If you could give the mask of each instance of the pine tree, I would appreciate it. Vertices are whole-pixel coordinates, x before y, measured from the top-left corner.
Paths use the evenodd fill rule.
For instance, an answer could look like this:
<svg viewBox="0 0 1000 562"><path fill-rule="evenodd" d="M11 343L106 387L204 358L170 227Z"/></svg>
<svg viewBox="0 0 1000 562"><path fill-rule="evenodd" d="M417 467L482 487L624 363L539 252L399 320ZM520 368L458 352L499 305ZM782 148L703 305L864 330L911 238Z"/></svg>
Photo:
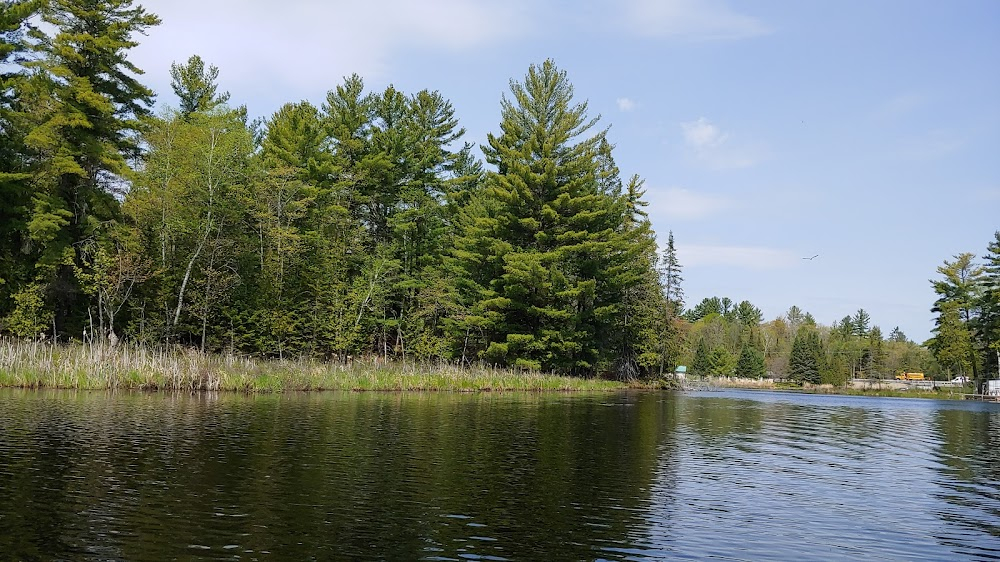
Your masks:
<svg viewBox="0 0 1000 562"><path fill-rule="evenodd" d="M938 316L932 338L929 346L942 365L952 365L964 375L966 366L977 383L980 379L979 368L980 357L976 348L976 327L979 320L983 274L983 268L974 262L975 254L966 252L955 256L955 260L951 262L946 261L936 269L943 278L932 282L935 293L939 295L932 309ZM959 359L953 355L961 351L968 354L967 359Z"/></svg>
<svg viewBox="0 0 1000 562"><path fill-rule="evenodd" d="M908 341L905 335L897 325L890 334L889 339L892 342L903 343Z"/></svg>
<svg viewBox="0 0 1000 562"><path fill-rule="evenodd" d="M734 313L736 320L742 325L748 328L753 328L758 327L762 319L762 314L761 310L748 301L744 300L739 303L736 307Z"/></svg>
<svg viewBox="0 0 1000 562"><path fill-rule="evenodd" d="M870 324L871 319L869 313L863 309L859 309L855 314L852 320L853 324L853 335L860 338L865 338L869 336Z"/></svg>
<svg viewBox="0 0 1000 562"><path fill-rule="evenodd" d="M479 203L470 205L454 254L462 265L465 297L478 304L477 318L487 318L485 360L523 367L577 373L610 370L621 352L615 332L625 314L624 295L642 279L641 268L629 266L645 253L646 235L641 229L627 228L630 213L627 199L615 192L610 166L600 160L604 131L588 136L598 120L587 118L587 104L573 102L573 86L551 60L530 68L523 82L511 81L511 98L502 98L500 135L490 134L483 153L497 171L488 175Z"/></svg>
<svg viewBox="0 0 1000 562"><path fill-rule="evenodd" d="M185 64L172 63L170 68L171 82L171 87L179 99L181 115L185 118L195 112L207 112L227 102L230 97L229 92L217 93L218 86L216 82L220 70L212 64L206 70L204 62L199 55L192 55Z"/></svg>
<svg viewBox="0 0 1000 562"><path fill-rule="evenodd" d="M31 204L32 189L29 181L34 158L25 143L27 129L24 117L24 87L26 78L22 64L29 47L25 34L30 28L28 22L42 6L42 2L33 0L0 3L0 321L7 315L15 305L10 296L15 290L28 286L33 273L33 262L21 251L28 247L29 237L27 226ZM28 315L36 316L43 310L42 306ZM42 302L36 294L34 300Z"/></svg>
<svg viewBox="0 0 1000 562"><path fill-rule="evenodd" d="M127 59L128 51L137 45L134 36L159 23L159 19L128 0L95 0L84 3L68 0L54 0L46 4L41 17L54 34L32 31L37 58L24 63L35 71L23 91L24 110L32 126L25 143L36 154L37 162L32 171L33 194L27 228L37 266L34 286L42 288L48 307L54 314L54 324L60 331L79 334L87 311L87 293L93 290L81 284L80 274L88 275L88 240L107 241L109 233L103 228L116 218L119 205L115 195L122 193L129 162L139 156L137 134L153 100L153 93L133 76L143 72Z"/></svg>

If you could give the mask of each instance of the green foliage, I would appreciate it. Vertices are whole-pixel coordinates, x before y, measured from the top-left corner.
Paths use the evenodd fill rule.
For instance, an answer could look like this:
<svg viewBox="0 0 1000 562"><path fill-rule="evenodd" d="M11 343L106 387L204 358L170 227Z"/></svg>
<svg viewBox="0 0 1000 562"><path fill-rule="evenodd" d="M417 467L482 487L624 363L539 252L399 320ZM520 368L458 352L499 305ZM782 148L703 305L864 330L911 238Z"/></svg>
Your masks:
<svg viewBox="0 0 1000 562"><path fill-rule="evenodd" d="M755 327L759 325L763 317L761 310L753 305L748 301L744 300L737 305L734 312L736 320L740 323L747 327Z"/></svg>
<svg viewBox="0 0 1000 562"><path fill-rule="evenodd" d="M31 283L43 286L47 304L61 333L78 333L91 304L77 274L88 273L83 253L86 243L105 240L118 216L118 195L130 171L127 163L139 155L138 134L154 95L134 77L142 72L126 58L130 49L138 44L132 38L160 21L154 16L124 0L97 0L85 3L57 0L45 3L40 13L45 25L29 31L32 54L22 65L28 72L17 81L18 102L14 116L21 154L21 183L14 196L21 249L25 258L38 265L30 276L23 274L11 292L18 292ZM31 189L30 203L24 198L25 189Z"/></svg>
<svg viewBox="0 0 1000 562"><path fill-rule="evenodd" d="M452 265L458 269L463 300L476 317L483 319L481 351L486 360L577 373L632 370L614 362L623 357L629 365L644 352L629 336L636 325L628 323L650 297L653 239L641 213L641 184L634 180L624 195L603 131L587 136L597 121L587 117L587 103L576 103L567 76L550 61L531 66L523 82L511 81L511 98L503 97L501 134L488 136L488 145L483 147L487 161L498 169L486 177L486 186L461 216Z"/></svg>
<svg viewBox="0 0 1000 562"><path fill-rule="evenodd" d="M987 246L987 253L982 257L984 261L980 281L981 290L980 295L980 315L978 322L984 369L993 378L1000 378L1000 231L995 231L994 238Z"/></svg>
<svg viewBox="0 0 1000 562"><path fill-rule="evenodd" d="M853 326L853 335L861 338L868 337L870 328L870 315L863 309L859 309L854 316L852 320Z"/></svg>
<svg viewBox="0 0 1000 562"><path fill-rule="evenodd" d="M747 342L743 346L735 368L735 375L739 377L752 378L762 378L766 373L766 369L764 359L764 354L755 346Z"/></svg>
<svg viewBox="0 0 1000 562"><path fill-rule="evenodd" d="M684 303L682 268L677 258L673 232L669 230L667 243L663 249L658 266L661 283L663 287L664 295L674 314L679 313L683 308Z"/></svg>
<svg viewBox="0 0 1000 562"><path fill-rule="evenodd" d="M697 347L694 353L691 369L692 374L705 376L711 374L712 368L712 364L710 356L710 350L706 338L703 337L699 339Z"/></svg>
<svg viewBox="0 0 1000 562"><path fill-rule="evenodd" d="M185 64L172 63L170 68L171 82L171 87L179 99L180 103L180 113L185 118L195 112L208 112L225 103L229 100L230 96L228 92L217 94L217 86L216 81L220 70L212 64L206 70L204 62L199 55L192 55Z"/></svg>
<svg viewBox="0 0 1000 562"><path fill-rule="evenodd" d="M795 382L817 384L821 383L821 372L824 368L822 343L816 330L808 326L803 326L797 331L789 360L789 378Z"/></svg>
<svg viewBox="0 0 1000 562"><path fill-rule="evenodd" d="M708 374L715 376L732 376L736 367L737 358L731 354L723 347L716 347L708 354L707 365L706 365Z"/></svg>
<svg viewBox="0 0 1000 562"><path fill-rule="evenodd" d="M37 284L27 286L27 287L13 295L14 308L10 315L2 321L5 330L17 336L24 337L35 337L45 332L50 325L52 314L47 308L43 295L43 287Z"/></svg>
<svg viewBox="0 0 1000 562"><path fill-rule="evenodd" d="M149 116L152 93L137 80L141 73L126 58L137 37L159 20L128 0L7 2L0 5L0 314L4 332L30 336L53 325L61 336L80 336L84 327L150 343L182 343L199 349L269 356L379 357L473 364L480 360L519 370L639 378L689 362L694 374L760 376L768 370L806 380L841 381L856 373L888 373L900 365L939 368L927 351L895 332L885 342L862 309L828 329L798 307L768 323L752 303L711 296L684 314L683 280L671 231L657 253L642 180L637 174L623 181L611 141L575 96L566 74L549 61L533 66L502 100L500 129L481 147L490 171L475 156L449 100L435 90L407 94L393 87L368 93L360 76L349 76L329 92L321 108L305 102L284 105L261 126L247 123L246 109L227 108L228 93L218 93L219 70L195 55L169 69L180 107ZM938 285L940 321L932 347L946 369L992 368L989 352L999 346L1000 233L980 276L969 258ZM274 379L264 376L239 381L247 388L270 388ZM792 350L804 327L808 353ZM38 12L47 24L32 29L30 17Z"/></svg>
<svg viewBox="0 0 1000 562"><path fill-rule="evenodd" d="M938 313L935 327L932 331L934 335L928 343L938 362L950 373L961 375L969 375L978 380L979 356L976 351L976 324L980 309L984 269L974 262L975 256L971 253L963 253L956 256L953 262L946 261L936 269L943 279L932 281L933 288L938 297L931 311Z"/></svg>

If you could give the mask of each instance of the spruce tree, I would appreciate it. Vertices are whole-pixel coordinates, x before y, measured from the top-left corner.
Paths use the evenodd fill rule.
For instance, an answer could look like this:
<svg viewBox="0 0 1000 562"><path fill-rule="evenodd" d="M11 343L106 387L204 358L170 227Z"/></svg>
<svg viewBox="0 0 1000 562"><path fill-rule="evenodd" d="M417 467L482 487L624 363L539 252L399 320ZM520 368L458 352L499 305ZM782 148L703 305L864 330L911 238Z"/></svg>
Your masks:
<svg viewBox="0 0 1000 562"><path fill-rule="evenodd" d="M691 367L692 374L701 376L706 376L710 374L712 366L709 346L706 338L703 335L699 340L698 345L695 351Z"/></svg>
<svg viewBox="0 0 1000 562"><path fill-rule="evenodd" d="M793 344L789 361L789 378L797 382L817 384L821 383L821 372L823 368L823 354L822 345L818 334L814 328L807 326L801 326L797 332Z"/></svg>
<svg viewBox="0 0 1000 562"><path fill-rule="evenodd" d="M764 376L766 371L763 353L748 341L743 344L736 368L736 376L748 378L759 378Z"/></svg>
<svg viewBox="0 0 1000 562"><path fill-rule="evenodd" d="M677 258L672 229L668 234L667 243L662 252L659 265L659 270L665 296L671 308L671 316L678 314L683 307L684 301L684 295L682 287L683 278L681 274L683 269Z"/></svg>

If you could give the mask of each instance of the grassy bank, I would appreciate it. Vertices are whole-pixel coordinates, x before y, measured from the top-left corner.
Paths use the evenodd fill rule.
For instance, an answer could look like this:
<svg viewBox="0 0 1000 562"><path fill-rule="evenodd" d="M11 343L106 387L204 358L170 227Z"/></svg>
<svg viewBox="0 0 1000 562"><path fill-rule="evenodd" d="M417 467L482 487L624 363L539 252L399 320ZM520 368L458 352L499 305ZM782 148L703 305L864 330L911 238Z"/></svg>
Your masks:
<svg viewBox="0 0 1000 562"><path fill-rule="evenodd" d="M453 365L401 362L387 363L373 359L330 363L306 359L278 361L205 354L185 349L156 349L126 345L55 345L44 343L0 340L0 387L90 389L194 390L260 392L312 390L403 391L431 390L450 391L581 391L625 389L625 384L615 381L560 376L480 366L461 368Z"/></svg>

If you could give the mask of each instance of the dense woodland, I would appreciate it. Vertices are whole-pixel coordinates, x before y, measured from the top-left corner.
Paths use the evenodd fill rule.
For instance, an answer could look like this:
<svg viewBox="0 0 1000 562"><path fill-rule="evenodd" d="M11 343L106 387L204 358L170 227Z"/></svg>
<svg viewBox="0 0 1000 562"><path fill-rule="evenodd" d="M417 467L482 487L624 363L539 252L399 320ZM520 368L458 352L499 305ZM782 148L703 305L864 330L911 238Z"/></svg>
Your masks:
<svg viewBox="0 0 1000 562"><path fill-rule="evenodd" d="M370 92L356 74L335 85L319 108L307 102L288 103L264 121L250 121L246 107L230 105L230 94L217 91L218 69L194 55L168 69L180 106L152 114L153 96L127 55L158 18L130 0L20 0L0 5L0 334L68 340L123 339L150 345L184 345L207 351L280 357L309 355L333 360L359 356L499 365L583 375L609 375L624 378L659 375L682 363L701 374L784 377L816 383L918 370L940 375L996 373L1000 352L1000 232L979 266L971 253L939 268L938 327L927 347L909 341L897 328L886 336L861 309L826 327L797 307L769 322L748 302L712 297L686 310L672 233L659 250L645 210L643 180L620 172L604 127L575 96L568 76L551 61L531 66L501 99L499 127L480 148L468 144L451 103L438 90Z"/></svg>

